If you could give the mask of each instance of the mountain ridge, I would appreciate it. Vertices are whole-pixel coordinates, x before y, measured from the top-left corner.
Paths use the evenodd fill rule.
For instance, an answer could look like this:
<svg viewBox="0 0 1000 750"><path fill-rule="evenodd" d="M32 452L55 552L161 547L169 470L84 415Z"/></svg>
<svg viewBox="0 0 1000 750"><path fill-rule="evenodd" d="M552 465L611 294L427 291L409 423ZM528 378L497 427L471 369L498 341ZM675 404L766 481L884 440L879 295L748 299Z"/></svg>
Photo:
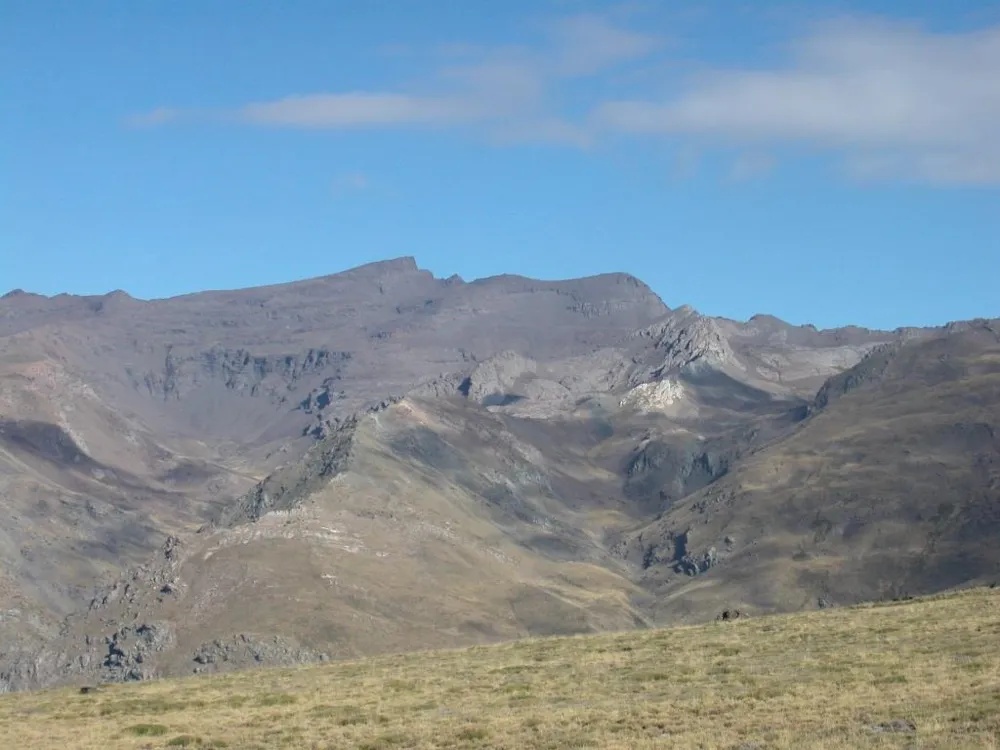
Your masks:
<svg viewBox="0 0 1000 750"><path fill-rule="evenodd" d="M976 321L889 332L850 327L823 331L761 315L742 323L702 315L688 306L671 309L641 281L625 273L547 282L508 274L469 282L436 278L409 256L298 282L140 302L120 293L94 298L5 296L0 305L0 494L9 518L0 538L0 643L0 683L16 689L100 675L116 680L327 657L470 642L704 619L726 603L769 612L881 596L910 579L921 588L986 577L994 563L981 536L969 535L970 555L955 557L954 529L915 519L935 517L934 492L973 493L962 511L992 530L994 424L996 322ZM950 468L922 475L928 489L885 505L900 517L878 520L901 552L929 528L940 551L912 557L881 583L825 542L789 542L816 536L815 513L845 481L842 445L854 445L858 489L896 498L884 476L909 470L897 443L880 443L888 425L904 424L924 457ZM843 550L861 543L850 519L832 514L824 538L844 537ZM845 583L822 588L811 570L822 562L845 569ZM772 491L785 505L759 501L780 534L740 508ZM82 590L89 581L119 594L95 609ZM888 564L867 541L857 554ZM804 497L789 496L788 482L800 481ZM933 573L934 565L953 565L958 574ZM976 446L971 465L958 446ZM747 527L760 551L744 547ZM948 408L965 426L952 430Z"/></svg>

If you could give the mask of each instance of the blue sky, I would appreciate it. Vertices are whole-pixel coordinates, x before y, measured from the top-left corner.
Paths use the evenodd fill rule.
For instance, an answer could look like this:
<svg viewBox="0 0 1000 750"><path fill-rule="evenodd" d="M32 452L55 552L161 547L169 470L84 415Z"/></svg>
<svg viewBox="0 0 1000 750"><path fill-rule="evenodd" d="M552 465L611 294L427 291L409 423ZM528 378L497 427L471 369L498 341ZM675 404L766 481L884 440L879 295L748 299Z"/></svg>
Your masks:
<svg viewBox="0 0 1000 750"><path fill-rule="evenodd" d="M18 287L42 293L102 293L120 287L144 299L212 288L242 287L326 274L373 260L409 255L435 274L470 279L502 272L554 279L625 270L649 283L668 304L741 319L766 311L796 323L893 327L1000 314L1000 4L978 0L833 2L507 2L200 0L0 0L0 291Z"/></svg>

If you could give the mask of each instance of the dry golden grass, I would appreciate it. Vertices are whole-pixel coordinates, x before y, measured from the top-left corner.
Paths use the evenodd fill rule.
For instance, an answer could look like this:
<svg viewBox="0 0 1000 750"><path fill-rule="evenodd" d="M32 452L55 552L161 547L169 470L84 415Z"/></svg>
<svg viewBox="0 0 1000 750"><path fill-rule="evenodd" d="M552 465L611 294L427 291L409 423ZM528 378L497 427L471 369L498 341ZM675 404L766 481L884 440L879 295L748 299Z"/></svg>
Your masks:
<svg viewBox="0 0 1000 750"><path fill-rule="evenodd" d="M1000 748L1000 591L981 589L916 601L661 630L537 640L457 651L409 654L315 667L245 671L241 673L105 687L93 695L67 689L0 696L0 747L18 750L152 748L365 748L371 750L414 748L720 748Z"/></svg>

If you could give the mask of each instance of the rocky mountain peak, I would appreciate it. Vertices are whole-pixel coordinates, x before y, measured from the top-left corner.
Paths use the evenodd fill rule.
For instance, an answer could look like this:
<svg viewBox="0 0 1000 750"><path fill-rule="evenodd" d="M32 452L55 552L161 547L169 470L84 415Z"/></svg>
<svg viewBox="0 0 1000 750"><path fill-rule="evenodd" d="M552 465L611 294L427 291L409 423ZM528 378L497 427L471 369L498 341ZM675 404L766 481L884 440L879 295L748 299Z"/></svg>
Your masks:
<svg viewBox="0 0 1000 750"><path fill-rule="evenodd" d="M680 308L661 320L637 331L630 337L634 340L648 340L652 345L640 366L633 370L628 381L629 386L659 380L669 374L693 367L711 367L723 370L730 368L743 369L719 325L711 318L700 314L690 308Z"/></svg>

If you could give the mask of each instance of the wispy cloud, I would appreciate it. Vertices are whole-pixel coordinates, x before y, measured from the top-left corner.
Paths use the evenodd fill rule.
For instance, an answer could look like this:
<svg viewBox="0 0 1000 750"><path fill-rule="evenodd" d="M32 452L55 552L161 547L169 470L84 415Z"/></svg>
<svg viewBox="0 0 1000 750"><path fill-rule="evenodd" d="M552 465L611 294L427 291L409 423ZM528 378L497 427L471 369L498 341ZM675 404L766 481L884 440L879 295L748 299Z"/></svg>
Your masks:
<svg viewBox="0 0 1000 750"><path fill-rule="evenodd" d="M581 15L553 22L548 27L548 45L541 50L524 47L486 48L469 45L449 45L449 66L436 70L416 90L327 92L294 95L271 101L254 102L233 110L210 113L163 107L129 118L132 125L156 126L184 119L223 119L261 126L340 130L377 127L476 128L492 140L507 143L529 141L561 143L585 147L591 139L582 125L572 123L557 110L559 85L569 79L593 76L650 54L657 45L656 37L618 27L598 15Z"/></svg>
<svg viewBox="0 0 1000 750"><path fill-rule="evenodd" d="M549 142L584 148L607 136L662 137L674 148L702 153L719 144L742 152L732 165L729 179L744 180L765 174L795 145L836 155L849 176L860 180L914 179L934 184L1000 184L1000 26L965 33L937 34L913 27L870 20L844 21L817 26L811 33L789 42L786 65L764 68L707 69L690 77L678 72L691 67L672 65L662 35L627 28L598 15L585 13L548 24L544 44L494 47L457 43L430 51L430 72L411 86L385 89L305 93L213 112L164 107L130 118L133 125L160 126L176 121L209 119L262 127L341 130L372 128L460 129L498 143ZM629 79L642 82L638 97L603 101L611 76L624 68L642 74ZM655 97L652 90L676 92Z"/></svg>
<svg viewBox="0 0 1000 750"><path fill-rule="evenodd" d="M417 124L449 124L475 117L475 111L467 102L447 97L423 97L389 93L375 93L357 92L353 93L293 96L277 100L246 105L236 112L238 119L252 124L308 128L342 129L386 125Z"/></svg>
<svg viewBox="0 0 1000 750"><path fill-rule="evenodd" d="M599 15L588 14L566 19L554 27L556 72L569 76L592 75L604 69L649 55L661 44L659 37L615 26Z"/></svg>
<svg viewBox="0 0 1000 750"><path fill-rule="evenodd" d="M675 137L692 136L736 142L798 143L842 154L851 174L874 179L905 177L940 183L1000 183L1000 28L961 34L931 34L914 28L876 23L833 23L792 45L792 64L780 69L711 71L695 77L675 99L607 102L600 106L594 119L605 128L631 134L657 134Z"/></svg>

